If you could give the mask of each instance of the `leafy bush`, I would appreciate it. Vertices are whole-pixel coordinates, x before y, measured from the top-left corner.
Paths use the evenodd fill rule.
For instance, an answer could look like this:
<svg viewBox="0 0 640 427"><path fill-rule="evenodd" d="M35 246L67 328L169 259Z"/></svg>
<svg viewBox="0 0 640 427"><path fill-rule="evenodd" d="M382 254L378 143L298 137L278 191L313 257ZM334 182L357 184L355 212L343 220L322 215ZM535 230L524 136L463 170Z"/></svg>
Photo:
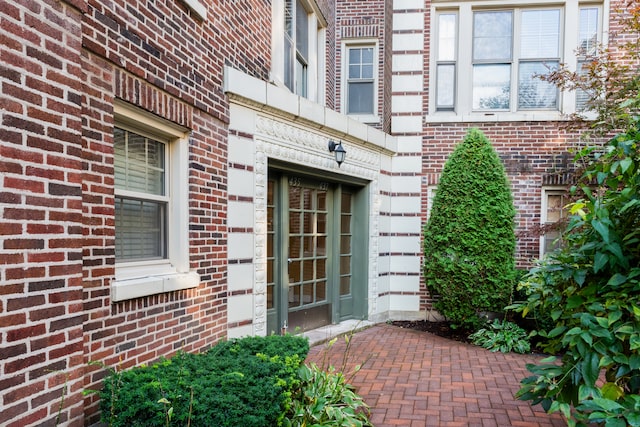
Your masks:
<svg viewBox="0 0 640 427"><path fill-rule="evenodd" d="M640 141L640 118L636 115L632 126L625 132L611 139L605 147L584 148L577 159L587 165L575 193L582 197L571 205L569 224L563 236L564 246L539 263L520 286L530 296L517 309L525 315L535 309L550 313L555 325L552 330L539 332L548 339L544 349L551 354L562 354L561 360L550 358L537 365L526 366L534 375L523 380L518 398L542 404L547 411L562 411L570 426L603 423L608 427L640 426ZM628 102L638 111L640 96Z"/></svg>
<svg viewBox="0 0 640 427"><path fill-rule="evenodd" d="M426 284L431 294L437 298L435 308L455 324L474 327L481 324L477 313L485 311L501 312L508 303L514 286L515 270L514 254L515 250L514 218L515 214L510 188L503 165L488 139L477 129L470 129L465 138L455 149L444 166L431 211L429 220L424 231L424 275Z"/></svg>
<svg viewBox="0 0 640 427"><path fill-rule="evenodd" d="M180 353L169 360L163 360L151 366L144 366L121 372L113 372L105 379L101 397L102 420L112 426L142 426L146 427L176 425L181 426L252 426L259 427L280 425L291 401L291 390L297 388L299 382L297 371L308 351L308 342L305 338L289 336L271 336L267 337L250 337L221 343L205 353L199 354Z"/></svg>
<svg viewBox="0 0 640 427"><path fill-rule="evenodd" d="M293 403L284 425L290 427L314 426L349 427L361 427L372 426L368 419L368 407L359 395L355 393L354 388L346 382L343 372L338 372L332 367L327 370L320 369L315 363L300 368L299 373L302 385L293 396Z"/></svg>
<svg viewBox="0 0 640 427"><path fill-rule="evenodd" d="M469 336L473 344L477 345L495 352L500 351L504 353L513 352L524 354L530 352L530 344L527 337L527 332L522 328L510 321L495 319L493 322Z"/></svg>

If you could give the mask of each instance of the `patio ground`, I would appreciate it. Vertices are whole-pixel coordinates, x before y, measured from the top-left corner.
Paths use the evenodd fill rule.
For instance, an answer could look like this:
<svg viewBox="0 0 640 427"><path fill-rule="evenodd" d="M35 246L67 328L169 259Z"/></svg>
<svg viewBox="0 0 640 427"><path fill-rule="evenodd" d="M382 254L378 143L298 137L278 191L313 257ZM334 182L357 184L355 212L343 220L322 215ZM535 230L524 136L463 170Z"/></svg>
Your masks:
<svg viewBox="0 0 640 427"><path fill-rule="evenodd" d="M363 364L362 369L349 380L371 408L371 420L375 427L401 426L406 427L449 426L507 427L511 426L534 427L567 426L559 414L547 415L539 405L532 407L528 401L518 401L513 397L519 388L519 381L528 375L525 364L536 362L541 356L494 353L476 346L446 339L429 333L383 324L370 326L366 328L356 332L350 339L346 372L350 372L356 364ZM325 344L318 344L318 337L311 337L312 346L308 359L326 367L329 363L337 367L341 366L346 347L345 339L341 338L328 350Z"/></svg>

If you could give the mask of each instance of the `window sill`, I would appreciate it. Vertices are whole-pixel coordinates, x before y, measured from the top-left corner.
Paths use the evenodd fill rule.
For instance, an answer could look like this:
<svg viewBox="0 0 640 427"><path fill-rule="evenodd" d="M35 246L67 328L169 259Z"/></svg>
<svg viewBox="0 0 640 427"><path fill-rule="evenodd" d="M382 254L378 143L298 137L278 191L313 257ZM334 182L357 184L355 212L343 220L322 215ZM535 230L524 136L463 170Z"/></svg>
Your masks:
<svg viewBox="0 0 640 427"><path fill-rule="evenodd" d="M379 116L375 115L366 115L348 114L348 117L366 124L379 124L380 120Z"/></svg>
<svg viewBox="0 0 640 427"><path fill-rule="evenodd" d="M116 280L111 283L111 298L112 302L116 302L126 300L162 293L198 287L200 280L198 273L192 272L187 273L178 273L123 280Z"/></svg>
<svg viewBox="0 0 640 427"><path fill-rule="evenodd" d="M490 122L545 121L566 121L571 119L566 115L557 111L533 111L529 112L477 112L462 114L456 114L448 112L438 112L425 116L425 123L441 123L480 122Z"/></svg>

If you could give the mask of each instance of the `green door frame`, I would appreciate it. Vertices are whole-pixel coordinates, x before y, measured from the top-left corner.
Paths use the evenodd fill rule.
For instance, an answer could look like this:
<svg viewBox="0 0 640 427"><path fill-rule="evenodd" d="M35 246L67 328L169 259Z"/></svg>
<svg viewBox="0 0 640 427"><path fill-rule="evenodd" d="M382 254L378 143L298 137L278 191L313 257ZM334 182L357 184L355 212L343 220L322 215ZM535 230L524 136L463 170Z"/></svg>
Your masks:
<svg viewBox="0 0 640 427"><path fill-rule="evenodd" d="M275 206L280 208L274 210L273 217L275 230L288 229L289 216L288 211L289 201L289 188L288 177L292 175L311 180L320 180L330 183L334 190L327 192L327 202L333 214L328 217L327 268L327 281L333 283L328 289L331 306L331 323L337 323L350 318L365 319L368 312L368 295L369 199L367 182L356 178L320 171L315 171L277 162L269 163L269 176L275 180L274 198ZM345 185L349 187L353 195L352 228L351 290L353 307L350 314L342 315L340 311L340 252L339 247L340 225L340 208L341 194ZM284 296L288 294L288 239L283 238L283 233L275 232L274 237L274 274L276 285L274 291L274 309L267 311L268 332L280 333L289 314L288 299Z"/></svg>

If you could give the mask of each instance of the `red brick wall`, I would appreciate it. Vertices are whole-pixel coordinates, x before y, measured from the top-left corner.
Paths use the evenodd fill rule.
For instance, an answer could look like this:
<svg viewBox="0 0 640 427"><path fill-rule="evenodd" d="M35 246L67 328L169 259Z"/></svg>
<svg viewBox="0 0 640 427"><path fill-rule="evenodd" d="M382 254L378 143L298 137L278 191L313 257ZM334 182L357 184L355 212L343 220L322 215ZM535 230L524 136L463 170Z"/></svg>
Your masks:
<svg viewBox="0 0 640 427"><path fill-rule="evenodd" d="M0 86L0 292L0 425L20 427L37 423L53 425L59 413L59 424L79 424L82 414L82 313L82 136L81 109L82 73L79 65L80 59L82 2L1 0L0 44ZM59 410L63 394L67 395L63 407Z"/></svg>
<svg viewBox="0 0 640 427"><path fill-rule="evenodd" d="M259 78L268 79L271 5L265 1L210 2L207 21L201 22L191 16L180 0L95 2L51 0L0 0L2 38L0 76L2 88L0 184L0 403L0 426L55 425L63 393L65 397L59 425L88 425L98 421L98 396L81 397L81 390L99 388L104 369L86 364L92 359L113 367L124 368L173 354L176 350L195 351L206 349L226 335L226 188L228 104L222 90L222 65L229 64ZM193 289L111 304L109 287L114 276L113 99L120 98L150 112L191 129L189 161L190 267L200 274L201 286Z"/></svg>
<svg viewBox="0 0 640 427"><path fill-rule="evenodd" d="M181 351L203 351L227 334L226 299L227 295L226 270L227 139L228 103L222 92L223 65L229 64L258 78L268 79L269 66L271 5L262 1L210 2L207 21L199 21L177 0L154 1L122 1L91 3L83 25L88 88L85 109L85 135L88 171L85 175L85 234L92 237L85 247L85 292L85 362L95 359L120 370ZM113 181L113 98L119 98L191 130L189 145L189 243L190 268L200 275L201 283L199 288L145 297L111 304L109 286L114 274ZM105 370L93 365L87 369L85 388L98 389ZM98 421L98 399L94 394L85 400L86 425Z"/></svg>
<svg viewBox="0 0 640 427"><path fill-rule="evenodd" d="M336 71L336 108L339 112L346 99L343 93L342 82L343 74L347 71L342 69L343 56L341 51L342 42L362 38L378 40L378 62L377 71L378 81L377 104L378 108L377 112L380 122L370 125L388 132L390 131L390 111L391 101L390 97L391 83L390 79L391 59L390 54L391 48L390 44L385 45L385 41L390 42L391 15L388 15L389 22L385 22L386 12L391 6L391 2L386 2L382 0L336 0L336 54L333 60Z"/></svg>

